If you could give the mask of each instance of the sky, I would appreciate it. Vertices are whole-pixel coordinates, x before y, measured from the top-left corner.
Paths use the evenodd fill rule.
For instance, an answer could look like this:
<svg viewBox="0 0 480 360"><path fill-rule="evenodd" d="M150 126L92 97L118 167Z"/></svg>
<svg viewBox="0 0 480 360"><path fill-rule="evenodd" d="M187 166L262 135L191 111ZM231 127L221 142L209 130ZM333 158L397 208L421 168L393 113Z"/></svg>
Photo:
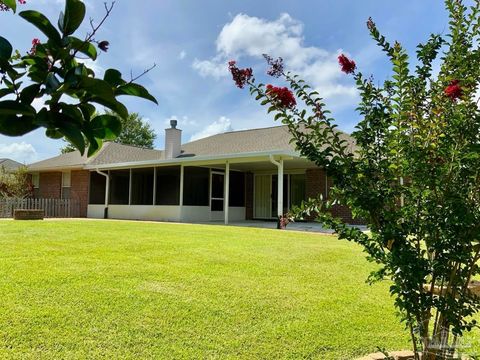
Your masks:
<svg viewBox="0 0 480 360"><path fill-rule="evenodd" d="M155 148L164 149L164 131L171 119L177 119L179 128L183 130L182 141L187 142L222 132L279 125L249 94L248 90L236 88L227 70L227 61L235 59L240 67L252 67L257 80L278 85L281 81L265 76L266 65L262 57L263 53L283 58L287 69L300 75L320 93L342 130L352 132L360 117L354 110L359 98L352 79L340 71L337 61L338 54L344 53L353 58L362 74L374 76L375 81L382 82L392 73L388 61L369 36L365 23L370 15L382 33L392 42L397 40L413 54L418 43L424 42L431 33L446 33L448 20L442 0L241 0L147 0L141 1L117 0L111 15L96 37L98 41L107 40L110 44L108 52L101 54L96 62L88 64L101 78L106 69L115 68L121 71L127 79L156 64L155 68L139 80L158 99L158 106L145 100L129 97L120 97L131 112L137 112L151 125L157 134ZM57 155L64 144L61 140L48 139L43 128L24 136L12 138L0 135L0 156L14 159L23 163L30 163ZM0 12L0 34L5 37L22 53L30 50L32 38L46 39L44 35L16 15ZM27 5L19 5L19 10L34 9L43 12L54 24L64 5L64 0L27 0ZM89 29L88 18L100 20L104 13L104 2L99 0L87 0L87 20L77 33L77 37L83 37ZM41 107L41 100L36 100L36 105Z"/></svg>

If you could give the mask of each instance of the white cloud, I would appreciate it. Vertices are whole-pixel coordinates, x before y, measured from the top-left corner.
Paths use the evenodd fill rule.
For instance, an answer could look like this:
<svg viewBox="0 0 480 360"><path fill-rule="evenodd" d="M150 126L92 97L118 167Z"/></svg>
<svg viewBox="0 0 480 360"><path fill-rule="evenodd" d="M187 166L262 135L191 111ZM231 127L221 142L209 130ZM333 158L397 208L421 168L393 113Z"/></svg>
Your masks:
<svg viewBox="0 0 480 360"><path fill-rule="evenodd" d="M185 59L186 55L187 57L187 52L184 50L182 50L179 54L178 58L181 60Z"/></svg>
<svg viewBox="0 0 480 360"><path fill-rule="evenodd" d="M198 132L191 136L190 141L193 141L217 134L222 133L233 130L230 119L223 116L217 120L210 124L204 129Z"/></svg>
<svg viewBox="0 0 480 360"><path fill-rule="evenodd" d="M356 100L357 92L354 86L342 84L345 78L338 66L337 58L341 50L333 51L328 51L318 47L304 45L303 23L293 18L288 14L284 13L277 19L272 21L243 14L239 14L223 27L216 40L217 53L214 57L208 60L195 59L192 65L201 76L211 76L217 79L228 75L227 66L227 61L233 59L237 60L243 57L261 58L265 52L275 58L282 57L287 68L306 80L324 97L328 99L330 105L336 105L351 104Z"/></svg>
<svg viewBox="0 0 480 360"><path fill-rule="evenodd" d="M218 79L228 75L227 64L226 62L218 58L211 60L202 60L194 59L192 66L202 77L206 77L210 76L216 79Z"/></svg>
<svg viewBox="0 0 480 360"><path fill-rule="evenodd" d="M34 147L30 144L25 142L20 143L0 144L0 158L9 158L21 162L31 162L37 158L37 153Z"/></svg>

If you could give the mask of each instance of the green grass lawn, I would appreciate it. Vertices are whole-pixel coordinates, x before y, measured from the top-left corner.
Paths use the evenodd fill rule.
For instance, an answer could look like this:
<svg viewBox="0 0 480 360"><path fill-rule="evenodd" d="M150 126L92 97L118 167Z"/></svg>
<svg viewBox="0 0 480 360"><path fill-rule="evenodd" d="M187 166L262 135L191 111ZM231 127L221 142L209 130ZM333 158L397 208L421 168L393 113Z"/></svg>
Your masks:
<svg viewBox="0 0 480 360"><path fill-rule="evenodd" d="M365 285L365 278L374 267L367 262L358 246L324 235L249 228L108 221L61 221L27 222L0 221L0 358L43 359L118 358L170 358L181 359L220 358L269 359L277 358L350 359L374 351L378 345L390 349L408 348L408 336L395 316L386 282L372 286ZM480 337L477 331L466 340Z"/></svg>

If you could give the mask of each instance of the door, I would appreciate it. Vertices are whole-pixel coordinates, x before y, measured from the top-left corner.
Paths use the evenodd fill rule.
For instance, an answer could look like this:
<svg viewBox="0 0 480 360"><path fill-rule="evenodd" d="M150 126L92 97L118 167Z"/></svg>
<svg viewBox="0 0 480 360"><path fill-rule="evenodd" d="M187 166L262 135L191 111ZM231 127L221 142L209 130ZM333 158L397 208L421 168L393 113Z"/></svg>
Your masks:
<svg viewBox="0 0 480 360"><path fill-rule="evenodd" d="M211 192L210 190L211 197L210 201L211 215L211 220L224 220L224 203L225 181L225 177L224 173L218 172L211 172Z"/></svg>
<svg viewBox="0 0 480 360"><path fill-rule="evenodd" d="M254 190L254 217L260 219L271 219L271 175L255 175Z"/></svg>

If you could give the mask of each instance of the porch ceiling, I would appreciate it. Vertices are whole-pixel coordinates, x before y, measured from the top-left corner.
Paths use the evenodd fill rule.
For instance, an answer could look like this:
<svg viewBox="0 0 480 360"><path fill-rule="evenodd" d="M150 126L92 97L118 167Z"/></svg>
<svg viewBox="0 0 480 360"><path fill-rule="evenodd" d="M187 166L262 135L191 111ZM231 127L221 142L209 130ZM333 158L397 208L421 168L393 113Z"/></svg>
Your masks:
<svg viewBox="0 0 480 360"><path fill-rule="evenodd" d="M263 161L247 162L238 163L230 162L230 170L247 171L277 171L277 167L268 160ZM294 159L284 160L284 170L290 170L312 168L317 167L314 163L301 158L292 158ZM215 164L209 165L209 167L220 169L225 169L225 163Z"/></svg>

